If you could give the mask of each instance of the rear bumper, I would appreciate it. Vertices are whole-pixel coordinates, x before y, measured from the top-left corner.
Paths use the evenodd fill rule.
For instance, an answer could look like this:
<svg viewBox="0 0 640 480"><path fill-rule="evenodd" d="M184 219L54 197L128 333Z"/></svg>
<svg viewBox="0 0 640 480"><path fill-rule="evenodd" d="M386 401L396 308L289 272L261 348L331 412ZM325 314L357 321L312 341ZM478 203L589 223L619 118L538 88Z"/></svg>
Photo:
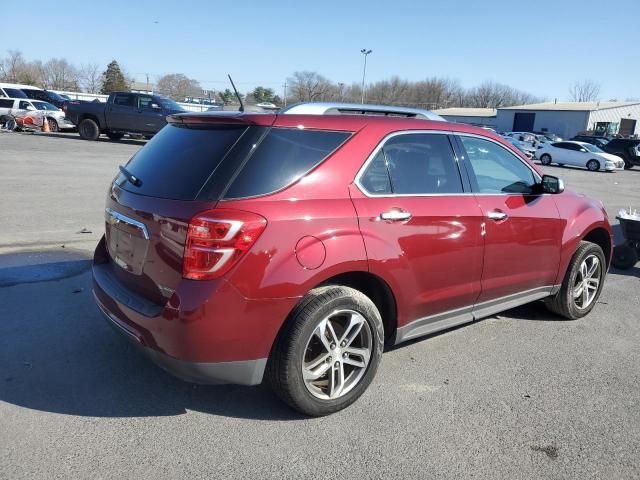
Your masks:
<svg viewBox="0 0 640 480"><path fill-rule="evenodd" d="M256 385L261 383L267 362L266 358L250 360L223 362L193 362L181 360L144 345L142 338L138 333L108 310L100 301L94 289L94 297L98 306L107 322L113 329L139 348L149 358L156 364L169 373L184 381L202 384L225 384Z"/></svg>

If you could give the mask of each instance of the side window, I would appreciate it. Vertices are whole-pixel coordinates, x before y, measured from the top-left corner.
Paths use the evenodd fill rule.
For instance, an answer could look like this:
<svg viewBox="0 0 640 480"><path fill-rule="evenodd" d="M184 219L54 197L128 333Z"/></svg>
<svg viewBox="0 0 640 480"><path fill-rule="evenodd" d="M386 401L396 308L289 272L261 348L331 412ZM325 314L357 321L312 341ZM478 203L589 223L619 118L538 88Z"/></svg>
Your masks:
<svg viewBox="0 0 640 480"><path fill-rule="evenodd" d="M499 194L518 193L522 194L531 193L533 185L537 182L531 169L520 160L517 156L498 144L490 141L475 137L459 136L466 152L469 165L475 178L474 189L480 193L492 193Z"/></svg>
<svg viewBox="0 0 640 480"><path fill-rule="evenodd" d="M552 144L553 147L563 149L567 149L566 143L561 142L557 142Z"/></svg>
<svg viewBox="0 0 640 480"><path fill-rule="evenodd" d="M0 99L0 108L13 108L13 105L14 101L9 99Z"/></svg>
<svg viewBox="0 0 640 480"><path fill-rule="evenodd" d="M6 96L3 89L1 87L0 89L0 97L6 97Z"/></svg>
<svg viewBox="0 0 640 480"><path fill-rule="evenodd" d="M146 109L159 108L159 106L157 102L155 102L151 96L141 95L138 98L138 108L142 109Z"/></svg>
<svg viewBox="0 0 640 480"><path fill-rule="evenodd" d="M135 107L135 96L130 94L116 94L115 98L114 99L114 104L122 106Z"/></svg>
<svg viewBox="0 0 640 480"><path fill-rule="evenodd" d="M25 101L20 101L19 104L19 109L27 109L31 104L29 102Z"/></svg>

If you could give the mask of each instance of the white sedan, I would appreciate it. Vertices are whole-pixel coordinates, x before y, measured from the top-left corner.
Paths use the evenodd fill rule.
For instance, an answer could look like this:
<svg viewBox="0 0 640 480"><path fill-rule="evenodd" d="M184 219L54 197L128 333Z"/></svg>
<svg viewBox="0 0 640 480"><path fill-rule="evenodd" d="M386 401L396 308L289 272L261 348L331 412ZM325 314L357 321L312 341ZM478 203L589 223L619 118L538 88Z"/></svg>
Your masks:
<svg viewBox="0 0 640 480"><path fill-rule="evenodd" d="M600 171L598 170L612 171L624 168L624 160L618 156L607 153L594 145L588 143L575 141L561 141L563 142L548 143L537 149L535 156L544 165L550 165L552 162L560 165L568 165L584 167L591 171Z"/></svg>

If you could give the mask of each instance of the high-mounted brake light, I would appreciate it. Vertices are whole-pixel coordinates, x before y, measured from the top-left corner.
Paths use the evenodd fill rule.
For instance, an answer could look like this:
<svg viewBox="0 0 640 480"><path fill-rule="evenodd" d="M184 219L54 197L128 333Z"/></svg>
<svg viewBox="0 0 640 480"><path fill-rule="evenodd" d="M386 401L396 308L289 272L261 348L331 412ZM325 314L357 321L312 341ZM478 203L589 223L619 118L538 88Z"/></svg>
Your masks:
<svg viewBox="0 0 640 480"><path fill-rule="evenodd" d="M226 209L215 209L199 213L193 217L189 224L184 254L183 267L183 278L198 280L207 280L217 278L228 272L253 245L265 229L267 222L262 216L249 212Z"/></svg>

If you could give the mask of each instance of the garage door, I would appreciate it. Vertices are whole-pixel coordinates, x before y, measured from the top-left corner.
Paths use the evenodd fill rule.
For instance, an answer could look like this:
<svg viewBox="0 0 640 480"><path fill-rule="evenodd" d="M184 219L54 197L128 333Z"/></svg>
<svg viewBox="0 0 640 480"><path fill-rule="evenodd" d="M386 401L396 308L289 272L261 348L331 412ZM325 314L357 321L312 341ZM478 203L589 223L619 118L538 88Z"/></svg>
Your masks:
<svg viewBox="0 0 640 480"><path fill-rule="evenodd" d="M535 113L515 113L514 117L513 130L511 131L520 132L533 132L535 119Z"/></svg>

